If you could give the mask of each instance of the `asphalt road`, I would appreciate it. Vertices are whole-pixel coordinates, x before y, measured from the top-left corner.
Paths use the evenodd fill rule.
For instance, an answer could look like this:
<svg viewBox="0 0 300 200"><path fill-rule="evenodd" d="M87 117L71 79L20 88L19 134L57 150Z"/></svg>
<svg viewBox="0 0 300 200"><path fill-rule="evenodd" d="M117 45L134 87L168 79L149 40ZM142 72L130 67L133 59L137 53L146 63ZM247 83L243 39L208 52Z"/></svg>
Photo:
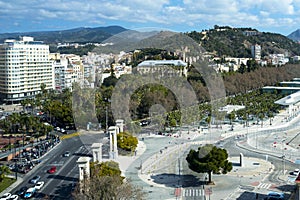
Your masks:
<svg viewBox="0 0 300 200"><path fill-rule="evenodd" d="M90 156L87 149L83 145L79 137L74 137L69 139L60 141L62 142L54 148L42 158L42 162L31 171L23 177L23 182L11 192L14 193L18 190L24 186L31 187L34 185L29 183L30 179L34 176L37 175L41 176L41 181L45 181L45 184L41 190L37 194L35 199L41 199L47 195L53 199L71 199L71 192L78 180L78 168L76 162L79 156ZM57 170L54 174L50 174L46 172L53 166L57 166ZM64 151L70 151L70 157L63 157Z"/></svg>

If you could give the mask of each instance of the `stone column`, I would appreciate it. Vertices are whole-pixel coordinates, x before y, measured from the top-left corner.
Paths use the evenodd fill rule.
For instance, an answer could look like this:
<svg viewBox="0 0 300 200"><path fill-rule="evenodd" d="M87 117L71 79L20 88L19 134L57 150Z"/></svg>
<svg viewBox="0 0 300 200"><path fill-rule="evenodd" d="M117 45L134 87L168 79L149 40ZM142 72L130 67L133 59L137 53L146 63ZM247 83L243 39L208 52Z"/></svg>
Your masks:
<svg viewBox="0 0 300 200"><path fill-rule="evenodd" d="M115 131L114 136L114 146L115 158L119 157L118 156L118 152L117 143L117 134Z"/></svg>
<svg viewBox="0 0 300 200"><path fill-rule="evenodd" d="M119 129L115 126L111 126L111 128L110 126L108 130L110 137L110 159L116 159L118 155L117 142L117 129Z"/></svg>
<svg viewBox="0 0 300 200"><path fill-rule="evenodd" d="M100 143L93 143L91 147L92 148L93 158L93 162L99 161L97 162L102 162L102 145L104 144Z"/></svg>
<svg viewBox="0 0 300 200"><path fill-rule="evenodd" d="M116 121L116 126L118 127L119 131L119 133L124 131L124 120L120 119L119 119L117 120Z"/></svg>
<svg viewBox="0 0 300 200"><path fill-rule="evenodd" d="M240 167L243 167L244 165L244 160L243 162L244 157L242 153L240 153Z"/></svg>
<svg viewBox="0 0 300 200"><path fill-rule="evenodd" d="M79 157L77 161L77 162L79 169L79 181L81 181L85 179L85 178L89 179L90 175L90 167L89 163L90 159L89 157Z"/></svg>

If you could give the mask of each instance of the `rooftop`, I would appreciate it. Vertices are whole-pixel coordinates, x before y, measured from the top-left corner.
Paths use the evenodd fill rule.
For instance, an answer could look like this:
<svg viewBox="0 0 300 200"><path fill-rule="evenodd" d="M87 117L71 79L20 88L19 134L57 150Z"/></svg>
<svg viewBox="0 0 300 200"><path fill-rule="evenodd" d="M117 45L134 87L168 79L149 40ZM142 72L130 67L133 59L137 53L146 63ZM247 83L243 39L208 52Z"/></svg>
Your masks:
<svg viewBox="0 0 300 200"><path fill-rule="evenodd" d="M300 91L295 93L294 93L283 98L276 101L275 102L276 104L285 105L292 105L298 103L300 100Z"/></svg>
<svg viewBox="0 0 300 200"><path fill-rule="evenodd" d="M148 66L163 65L167 65L182 66L187 66L187 63L186 63L181 60L146 60L142 62L137 66Z"/></svg>

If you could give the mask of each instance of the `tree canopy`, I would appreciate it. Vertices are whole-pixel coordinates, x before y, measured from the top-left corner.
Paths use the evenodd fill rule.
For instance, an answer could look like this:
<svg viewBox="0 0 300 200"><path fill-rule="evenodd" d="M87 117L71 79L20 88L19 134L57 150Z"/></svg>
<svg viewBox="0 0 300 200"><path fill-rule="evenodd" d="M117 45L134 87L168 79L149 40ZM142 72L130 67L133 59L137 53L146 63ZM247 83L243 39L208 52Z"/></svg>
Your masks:
<svg viewBox="0 0 300 200"><path fill-rule="evenodd" d="M132 200L141 200L145 199L145 194L140 187L133 185L130 180L126 180L121 176L121 172L117 163L113 161L101 162L103 163L94 162L90 163L91 171L91 175L88 181L84 181L79 184L83 184L82 187L78 185L72 195L75 200L80 200L84 199L93 200L109 200L113 199Z"/></svg>
<svg viewBox="0 0 300 200"><path fill-rule="evenodd" d="M138 143L138 139L134 136L127 132L122 132L117 135L117 143L118 147L126 151L134 151L136 148Z"/></svg>
<svg viewBox="0 0 300 200"><path fill-rule="evenodd" d="M232 169L232 163L228 161L228 154L226 150L221 148L217 148L217 147L210 144L198 148L198 151L191 149L186 158L187 161L190 169L198 173L208 173L209 175L209 183L211 183L211 174L214 173L221 173L226 174L226 173L231 171Z"/></svg>

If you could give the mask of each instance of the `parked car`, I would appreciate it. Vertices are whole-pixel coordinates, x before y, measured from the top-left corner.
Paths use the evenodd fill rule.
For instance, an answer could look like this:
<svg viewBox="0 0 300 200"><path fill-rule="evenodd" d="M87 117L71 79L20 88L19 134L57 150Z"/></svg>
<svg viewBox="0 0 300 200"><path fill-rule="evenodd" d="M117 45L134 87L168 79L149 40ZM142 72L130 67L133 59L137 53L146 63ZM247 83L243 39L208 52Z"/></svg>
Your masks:
<svg viewBox="0 0 300 200"><path fill-rule="evenodd" d="M7 193L3 194L0 198L0 200L7 200L11 197L11 193Z"/></svg>
<svg viewBox="0 0 300 200"><path fill-rule="evenodd" d="M284 200L284 194L283 193L275 192L269 192L266 199L269 200Z"/></svg>
<svg viewBox="0 0 300 200"><path fill-rule="evenodd" d="M24 196L25 192L27 191L28 187L25 186L21 188L16 192L17 195L21 197Z"/></svg>
<svg viewBox="0 0 300 200"><path fill-rule="evenodd" d="M68 151L67 151L62 155L65 157L69 157L70 156L70 152Z"/></svg>
<svg viewBox="0 0 300 200"><path fill-rule="evenodd" d="M25 192L24 197L26 199L32 198L35 194L36 192L36 188L32 187L30 188Z"/></svg>
<svg viewBox="0 0 300 200"><path fill-rule="evenodd" d="M34 188L37 190L40 190L44 185L44 181L39 181L41 182L37 182Z"/></svg>
<svg viewBox="0 0 300 200"><path fill-rule="evenodd" d="M18 200L19 198L19 196L17 195L13 195L8 199L11 200Z"/></svg>
<svg viewBox="0 0 300 200"><path fill-rule="evenodd" d="M56 166L52 166L48 171L48 173L52 174L56 172Z"/></svg>
<svg viewBox="0 0 300 200"><path fill-rule="evenodd" d="M34 176L30 181L30 183L35 184L39 181L41 177L37 175L38 176Z"/></svg>
<svg viewBox="0 0 300 200"><path fill-rule="evenodd" d="M293 175L298 176L298 175L300 171L300 169L296 169L293 171Z"/></svg>

